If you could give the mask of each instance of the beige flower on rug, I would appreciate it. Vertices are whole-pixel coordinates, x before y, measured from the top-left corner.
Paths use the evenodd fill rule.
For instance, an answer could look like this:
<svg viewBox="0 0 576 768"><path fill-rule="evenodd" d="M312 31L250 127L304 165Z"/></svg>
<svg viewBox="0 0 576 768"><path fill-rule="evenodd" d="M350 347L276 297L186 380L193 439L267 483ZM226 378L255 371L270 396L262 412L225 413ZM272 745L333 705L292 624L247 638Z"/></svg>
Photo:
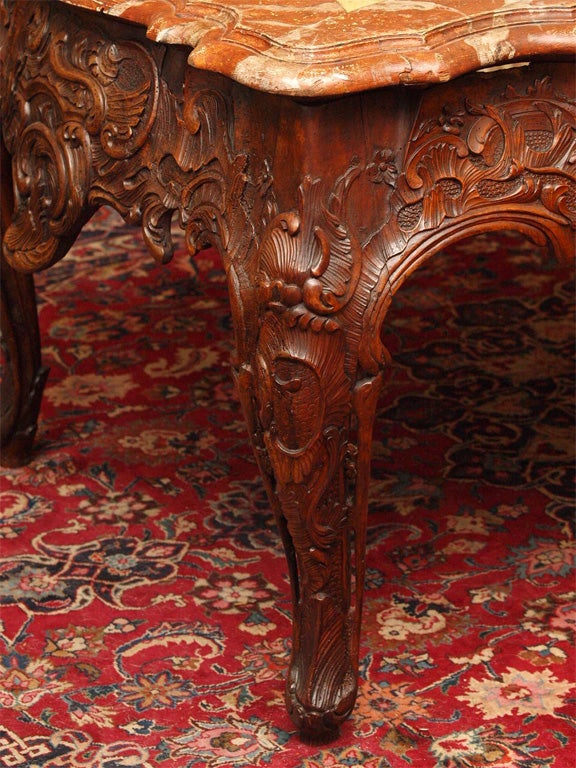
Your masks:
<svg viewBox="0 0 576 768"><path fill-rule="evenodd" d="M133 381L131 374L111 375L83 374L85 375L72 375L67 377L55 387L49 389L45 395L57 406L67 404L88 406L99 400L106 399L123 399L129 390L137 386Z"/></svg>
<svg viewBox="0 0 576 768"><path fill-rule="evenodd" d="M420 613L410 612L405 603L393 605L375 616L380 627L378 631L381 636L389 641L404 640L411 635L427 635L439 633L445 631L447 622L446 615L430 604L424 606Z"/></svg>
<svg viewBox="0 0 576 768"><path fill-rule="evenodd" d="M0 708L12 708L20 710L25 710L36 704L39 699L48 694L54 695L59 694L70 688L71 684L58 679L58 671L49 661L42 659L32 659L22 656L14 655L10 657L5 657L0 664Z"/></svg>
<svg viewBox="0 0 576 768"><path fill-rule="evenodd" d="M533 672L508 668L499 681L491 678L482 680L471 679L467 693L456 698L481 710L486 719L493 719L508 715L554 715L556 710L564 705L564 697L576 685L568 681L558 680L549 669Z"/></svg>

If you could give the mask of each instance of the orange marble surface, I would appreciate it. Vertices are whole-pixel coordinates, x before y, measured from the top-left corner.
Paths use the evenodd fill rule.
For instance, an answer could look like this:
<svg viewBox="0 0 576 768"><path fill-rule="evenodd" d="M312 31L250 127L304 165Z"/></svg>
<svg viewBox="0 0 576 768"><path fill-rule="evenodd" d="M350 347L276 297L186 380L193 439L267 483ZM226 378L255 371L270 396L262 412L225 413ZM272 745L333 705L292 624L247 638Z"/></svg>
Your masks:
<svg viewBox="0 0 576 768"><path fill-rule="evenodd" d="M444 81L477 68L500 65L537 56L567 56L576 54L576 7L571 0L392 0L377 3L370 0L290 0L284 3L261 0L233 0L221 3L204 0L59 0L69 4L115 16L146 26L148 37L159 42L190 46L190 64L200 68L220 72L246 85L266 91L308 97L334 95L401 83L417 85Z"/></svg>

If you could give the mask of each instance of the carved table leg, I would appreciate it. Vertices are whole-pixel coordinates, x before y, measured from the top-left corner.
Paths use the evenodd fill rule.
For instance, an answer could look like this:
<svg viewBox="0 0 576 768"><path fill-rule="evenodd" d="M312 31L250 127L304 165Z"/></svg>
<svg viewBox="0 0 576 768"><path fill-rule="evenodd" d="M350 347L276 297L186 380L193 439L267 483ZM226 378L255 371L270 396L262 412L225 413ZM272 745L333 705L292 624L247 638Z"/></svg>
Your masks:
<svg viewBox="0 0 576 768"><path fill-rule="evenodd" d="M339 724L348 716L355 702L364 566L365 532L372 426L380 378L351 383L344 371L345 334L289 325L272 314L264 322L253 361L240 367L238 383L253 442L283 537L290 570L294 606L292 658L286 693L289 712L305 738L321 741L337 736Z"/></svg>
<svg viewBox="0 0 576 768"><path fill-rule="evenodd" d="M364 579L365 536L372 428L381 379L378 364L359 364L364 311L381 266L374 254L366 254L347 224L347 197L360 172L355 164L345 170L330 189L324 181L306 176L293 199L294 206L281 213L273 199L267 215L253 217L260 228L252 246L237 247L232 236L228 272L238 352L237 381L254 448L284 542L291 577L293 604L293 647L286 692L288 710L305 740L319 742L333 738L353 707L357 690L358 653Z"/></svg>
<svg viewBox="0 0 576 768"><path fill-rule="evenodd" d="M346 114L335 114L342 104L305 109L285 121L297 136L307 137L301 150L307 164L296 194L287 180L290 161L282 155L269 165L274 195L262 181L260 197L267 200L251 214L255 245L245 248L236 243L241 226L232 226L227 249L239 358L238 381L251 435L285 544L292 583L294 609L293 644L287 689L288 709L305 739L320 741L333 737L355 702L362 595L371 433L384 355L380 334L392 295L416 266L454 239L488 229L514 226L540 242L549 238L557 252L573 255L574 183L571 158L574 150L573 107L553 86L550 77L520 72L470 82L468 93L479 101L462 103L461 84L451 85L408 102L396 123L387 118L396 111L385 93L367 97L360 110L350 102ZM359 114L369 115L365 123L381 144L368 135L362 158L354 159L355 118ZM532 148L534 125L542 130L538 152ZM332 125L348 125L349 130L333 133Z"/></svg>
<svg viewBox="0 0 576 768"><path fill-rule="evenodd" d="M1 263L0 298L0 323L2 351L1 400L0 404L1 418L0 461L5 466L20 466L30 459L42 394L48 370L41 365L40 341L33 276L16 272L0 255ZM1 210L1 227L2 237L7 228L12 214L13 200L9 157L2 143L0 148Z"/></svg>

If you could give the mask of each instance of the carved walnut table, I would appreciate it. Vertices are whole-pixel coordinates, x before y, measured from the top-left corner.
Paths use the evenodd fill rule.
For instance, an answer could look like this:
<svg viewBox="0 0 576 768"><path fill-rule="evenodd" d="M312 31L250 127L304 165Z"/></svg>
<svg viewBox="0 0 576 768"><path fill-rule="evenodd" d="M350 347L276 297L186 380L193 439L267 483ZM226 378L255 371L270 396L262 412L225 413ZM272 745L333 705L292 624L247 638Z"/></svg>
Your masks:
<svg viewBox="0 0 576 768"><path fill-rule="evenodd" d="M129 223L139 224L151 253L163 263L171 256L170 220L179 219L191 251L213 242L225 258L236 338L235 374L255 451L284 541L291 576L294 607L293 651L287 686L288 710L306 738L329 739L353 707L356 690L372 423L386 356L379 336L392 295L418 264L455 239L490 229L516 227L538 242L549 241L560 258L573 256L576 219L576 110L572 56L575 52L574 9L566 0L455 0L435 1L291 0L281 5L267 0L25 0L0 2L3 230L2 325L5 364L2 403L4 464L17 465L29 457L46 372L41 363L32 273L62 259L88 218L103 204L113 205Z"/></svg>

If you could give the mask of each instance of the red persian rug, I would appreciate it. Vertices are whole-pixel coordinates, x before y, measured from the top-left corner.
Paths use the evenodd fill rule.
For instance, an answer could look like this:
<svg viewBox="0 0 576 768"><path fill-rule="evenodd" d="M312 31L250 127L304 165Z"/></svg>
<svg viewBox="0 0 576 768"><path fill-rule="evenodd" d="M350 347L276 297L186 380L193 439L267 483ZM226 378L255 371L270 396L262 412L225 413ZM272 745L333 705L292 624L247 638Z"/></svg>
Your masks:
<svg viewBox="0 0 576 768"><path fill-rule="evenodd" d="M367 560L368 572L358 705L337 742L321 747L301 744L283 708L283 690L290 635L289 591L282 549L257 472L228 367L232 338L224 274L217 254L208 250L193 260L181 248L168 268L153 265L137 232L105 209L88 226L68 258L38 278L45 362L51 366L34 459L28 468L1 471L0 568L0 767L53 768L218 768L266 766L273 768L538 768L573 768L576 751L574 623L574 335L572 274L517 234L463 241L419 269L397 296L385 331L394 360L376 426Z"/></svg>

